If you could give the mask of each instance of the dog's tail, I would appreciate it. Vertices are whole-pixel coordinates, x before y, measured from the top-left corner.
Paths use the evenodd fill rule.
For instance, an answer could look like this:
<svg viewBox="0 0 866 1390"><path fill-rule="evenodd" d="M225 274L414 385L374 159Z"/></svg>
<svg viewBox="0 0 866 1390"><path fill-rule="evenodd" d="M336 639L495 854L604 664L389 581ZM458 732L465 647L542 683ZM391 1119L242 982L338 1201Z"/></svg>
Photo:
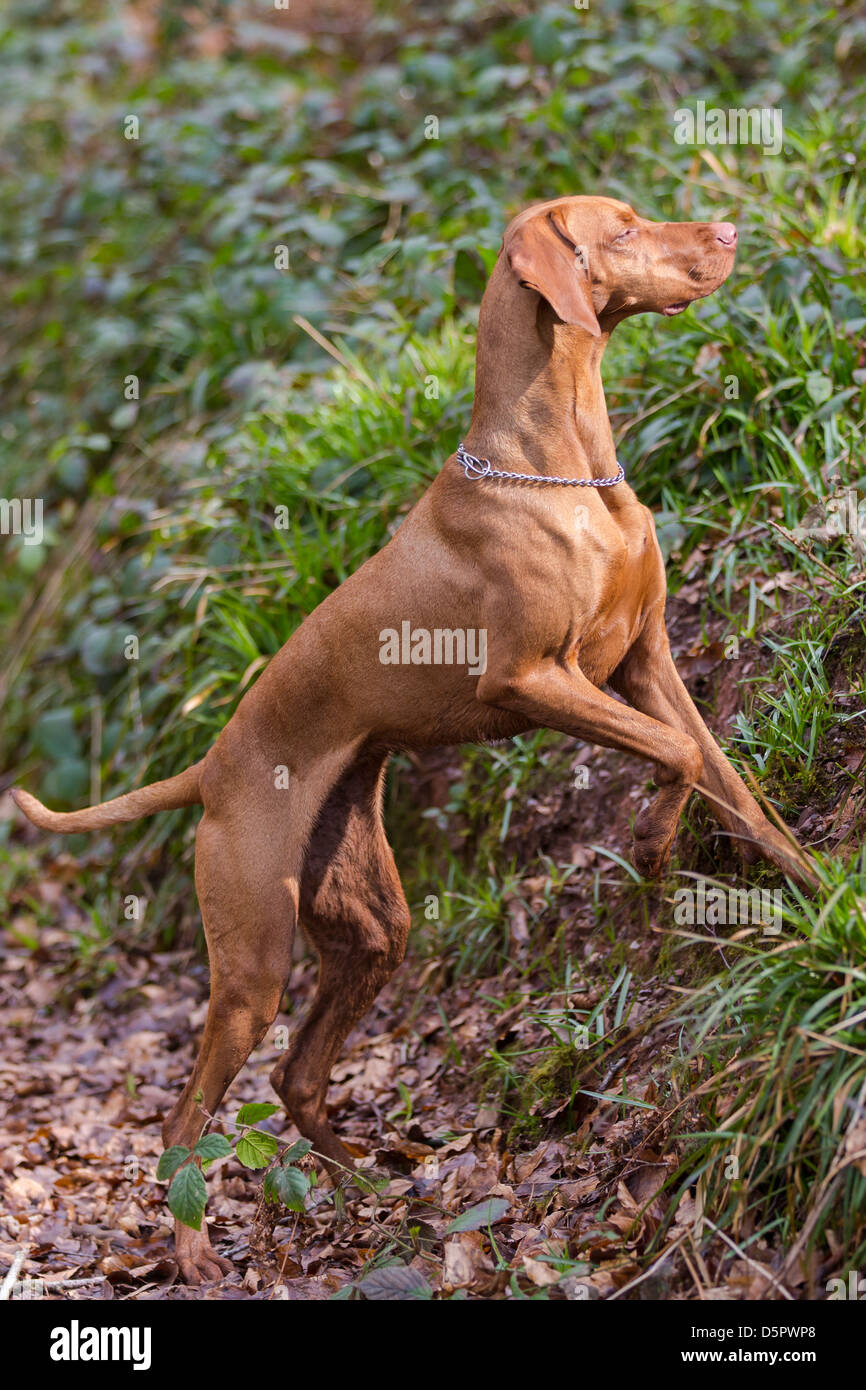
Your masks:
<svg viewBox="0 0 866 1390"><path fill-rule="evenodd" d="M32 823L43 829L55 832L70 833L103 829L119 823L130 822L158 811L173 809L200 803L200 777L203 764L203 759L174 777L151 784L98 805L67 813L60 813L49 810L34 795L14 787L11 793L16 803Z"/></svg>

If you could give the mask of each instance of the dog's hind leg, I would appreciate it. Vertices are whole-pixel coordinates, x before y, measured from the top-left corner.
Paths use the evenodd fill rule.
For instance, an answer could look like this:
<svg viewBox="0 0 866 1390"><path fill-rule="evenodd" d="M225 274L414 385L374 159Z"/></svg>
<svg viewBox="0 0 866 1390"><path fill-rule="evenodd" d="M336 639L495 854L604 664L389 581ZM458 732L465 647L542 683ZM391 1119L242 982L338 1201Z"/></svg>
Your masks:
<svg viewBox="0 0 866 1390"><path fill-rule="evenodd" d="M163 1125L164 1144L193 1148L207 1119L214 1115L233 1079L273 1022L289 977L299 894L300 868L309 828L340 767L324 763L309 776L285 790L275 784L274 771L262 758L259 766L225 753L224 745L203 781L206 812L198 827L196 847L196 883L210 959L211 991L207 1018L195 1067L180 1098ZM200 1232L177 1222L175 1230L178 1261L183 1277L193 1285L231 1269L230 1264L213 1253L204 1223Z"/></svg>
<svg viewBox="0 0 866 1390"><path fill-rule="evenodd" d="M300 1132L310 1140L335 1182L353 1167L352 1159L332 1129L327 1116L326 1096L330 1073L345 1040L404 957L411 918L380 814L385 762L380 754L361 756L336 785L323 809L311 840L301 880L300 919L320 958L318 988L308 1013L290 1048L272 1072L271 1082Z"/></svg>

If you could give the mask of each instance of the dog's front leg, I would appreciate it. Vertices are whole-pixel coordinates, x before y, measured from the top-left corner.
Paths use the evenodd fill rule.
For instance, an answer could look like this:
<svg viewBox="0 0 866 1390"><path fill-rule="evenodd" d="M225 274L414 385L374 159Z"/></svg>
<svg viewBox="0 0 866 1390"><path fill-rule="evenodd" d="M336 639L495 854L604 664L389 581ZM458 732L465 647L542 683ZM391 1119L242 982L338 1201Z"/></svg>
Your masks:
<svg viewBox="0 0 866 1390"><path fill-rule="evenodd" d="M698 791L704 796L720 823L737 841L744 860L750 863L761 857L768 859L803 887L813 890L817 880L806 856L771 823L719 747L692 700L676 669L663 620L653 616L611 679L609 684L638 710L690 736L699 746L703 759L703 771Z"/></svg>
<svg viewBox="0 0 866 1390"><path fill-rule="evenodd" d="M667 863L682 810L702 771L702 752L695 738L619 703L590 683L576 664L546 660L519 671L488 670L478 683L477 695L484 703L523 715L535 725L547 727L587 741L641 755L657 764L660 793L649 808L639 816L635 826L635 864L645 876L658 876Z"/></svg>

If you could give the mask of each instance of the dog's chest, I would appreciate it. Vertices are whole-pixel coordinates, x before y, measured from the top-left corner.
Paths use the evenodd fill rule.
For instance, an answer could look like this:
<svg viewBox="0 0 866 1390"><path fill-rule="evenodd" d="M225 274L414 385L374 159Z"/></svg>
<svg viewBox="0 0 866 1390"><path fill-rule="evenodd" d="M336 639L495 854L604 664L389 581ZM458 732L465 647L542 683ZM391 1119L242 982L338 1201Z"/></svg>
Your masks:
<svg viewBox="0 0 866 1390"><path fill-rule="evenodd" d="M665 575L651 514L642 507L630 508L621 525L613 518L602 534L576 542L574 574L571 589L575 651L581 671L596 684L603 684L617 667L633 644L643 624L647 610L665 594Z"/></svg>

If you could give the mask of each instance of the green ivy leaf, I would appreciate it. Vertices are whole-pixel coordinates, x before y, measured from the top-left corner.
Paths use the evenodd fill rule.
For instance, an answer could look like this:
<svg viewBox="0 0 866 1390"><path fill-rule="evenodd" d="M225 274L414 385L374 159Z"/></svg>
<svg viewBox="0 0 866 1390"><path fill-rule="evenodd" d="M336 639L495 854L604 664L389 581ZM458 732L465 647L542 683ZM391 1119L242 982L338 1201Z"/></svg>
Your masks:
<svg viewBox="0 0 866 1390"><path fill-rule="evenodd" d="M270 1103L251 1103L243 1106L238 1112L237 1123L240 1126L252 1125L271 1116L281 1108L277 1105Z"/></svg>
<svg viewBox="0 0 866 1390"><path fill-rule="evenodd" d="M171 1146L161 1154L158 1163L156 1175L158 1181L164 1181L171 1177L176 1171L190 1156L190 1150L183 1146Z"/></svg>
<svg viewBox="0 0 866 1390"><path fill-rule="evenodd" d="M470 1208L452 1221L447 1228L447 1234L451 1234L482 1229L498 1220L508 1211L510 1204L507 1200L500 1198L493 1198Z"/></svg>
<svg viewBox="0 0 866 1390"><path fill-rule="evenodd" d="M266 1175L264 1183L264 1194L267 1201L281 1203L289 1209L298 1212L303 1212L305 1208L305 1199L310 1187L309 1179L300 1169L277 1167L270 1170Z"/></svg>
<svg viewBox="0 0 866 1390"><path fill-rule="evenodd" d="M394 1263L372 1271L356 1284L356 1288L368 1299L376 1301L400 1301L432 1298L432 1290L424 1276L417 1270L401 1263Z"/></svg>
<svg viewBox="0 0 866 1390"><path fill-rule="evenodd" d="M236 1156L243 1165L251 1169L256 1169L267 1167L270 1161L277 1152L278 1148L278 1143L275 1137L258 1130L252 1129L238 1141L236 1149Z"/></svg>
<svg viewBox="0 0 866 1390"><path fill-rule="evenodd" d="M533 58L536 62L547 65L555 62L563 54L563 44L556 26L549 20L540 15L535 15L526 24L526 30Z"/></svg>
<svg viewBox="0 0 866 1390"><path fill-rule="evenodd" d="M289 1210L303 1212L305 1208L305 1200L310 1186L307 1177L300 1169L293 1167L282 1167L277 1169L276 1190L278 1197Z"/></svg>
<svg viewBox="0 0 866 1390"><path fill-rule="evenodd" d="M462 248L457 251L454 264L453 280L455 297L460 301L475 301L485 288L487 277L484 266L477 254Z"/></svg>
<svg viewBox="0 0 866 1390"><path fill-rule="evenodd" d="M217 1133L210 1133L197 1140L193 1152L203 1160L203 1166L208 1165L217 1159L225 1157L231 1154L232 1150L231 1144L224 1135Z"/></svg>
<svg viewBox="0 0 866 1390"><path fill-rule="evenodd" d="M286 1167L304 1157L312 1150L313 1144L308 1140L304 1139L300 1139L290 1146L283 1156L281 1161L283 1166Z"/></svg>
<svg viewBox="0 0 866 1390"><path fill-rule="evenodd" d="M818 406L829 400L833 394L834 386L832 379L819 372L812 372L806 376L806 388L809 396L814 405Z"/></svg>
<svg viewBox="0 0 866 1390"><path fill-rule="evenodd" d="M37 720L33 728L32 737L35 747L48 758L59 759L71 754L78 755L82 749L76 728L73 708L49 710Z"/></svg>
<svg viewBox="0 0 866 1390"><path fill-rule="evenodd" d="M174 1216L184 1224L196 1230L201 1230L201 1222L207 1199L207 1191L205 1181L199 1168L193 1163L188 1163L176 1172L168 1191L168 1205Z"/></svg>

